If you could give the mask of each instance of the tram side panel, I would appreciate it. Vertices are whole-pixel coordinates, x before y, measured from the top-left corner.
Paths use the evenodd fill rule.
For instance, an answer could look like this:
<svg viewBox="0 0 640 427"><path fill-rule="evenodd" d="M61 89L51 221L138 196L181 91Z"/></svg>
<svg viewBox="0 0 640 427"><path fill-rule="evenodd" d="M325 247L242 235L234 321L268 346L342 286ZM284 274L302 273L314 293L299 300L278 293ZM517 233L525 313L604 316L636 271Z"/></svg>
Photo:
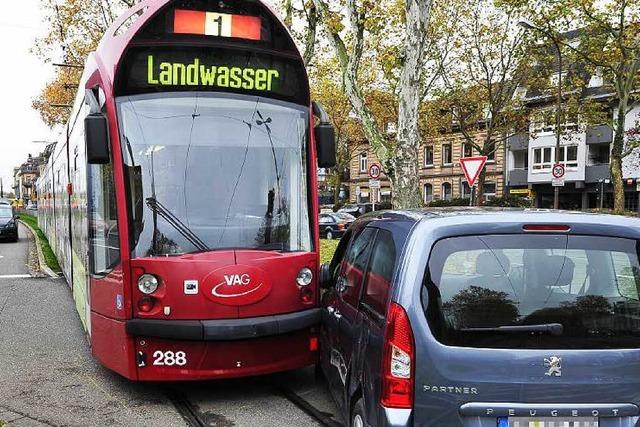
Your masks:
<svg viewBox="0 0 640 427"><path fill-rule="evenodd" d="M90 334L90 317L88 267L88 245L87 204L87 184L86 149L84 141L84 119L88 113L88 108L83 102L70 132L69 141L69 174L72 191L70 199L71 231L71 247L70 254L72 266L72 288L77 310L84 327Z"/></svg>
<svg viewBox="0 0 640 427"><path fill-rule="evenodd" d="M69 218L68 175L67 142L65 140L56 151L54 162L54 172L55 188L54 192L55 212L55 231L56 237L54 250L63 273L66 278L68 283L72 284L70 255L69 226Z"/></svg>

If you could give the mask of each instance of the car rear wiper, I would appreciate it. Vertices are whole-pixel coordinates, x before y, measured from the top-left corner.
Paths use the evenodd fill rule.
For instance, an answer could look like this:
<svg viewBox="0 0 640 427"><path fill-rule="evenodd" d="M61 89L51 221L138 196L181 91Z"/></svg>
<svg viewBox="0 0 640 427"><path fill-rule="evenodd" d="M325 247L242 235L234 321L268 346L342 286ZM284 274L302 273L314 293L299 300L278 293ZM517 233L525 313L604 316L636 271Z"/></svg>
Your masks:
<svg viewBox="0 0 640 427"><path fill-rule="evenodd" d="M527 325L493 327L485 328L463 328L459 330L462 332L486 332L509 333L526 333L530 332L543 334L547 333L554 336L562 336L564 328L562 324L556 323L551 323L549 324Z"/></svg>

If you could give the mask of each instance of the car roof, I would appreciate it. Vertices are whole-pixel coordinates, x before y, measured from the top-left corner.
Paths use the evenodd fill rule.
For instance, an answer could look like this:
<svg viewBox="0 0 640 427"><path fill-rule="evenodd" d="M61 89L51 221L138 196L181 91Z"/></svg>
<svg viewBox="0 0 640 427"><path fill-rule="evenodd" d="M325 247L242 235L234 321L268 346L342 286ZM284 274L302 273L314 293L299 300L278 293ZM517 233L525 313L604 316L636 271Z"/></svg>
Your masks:
<svg viewBox="0 0 640 427"><path fill-rule="evenodd" d="M567 211L557 211L541 209L493 208L428 208L424 209L381 211L371 212L360 217L356 222L399 223L409 223L416 229L437 227L450 230L450 235L501 233L523 233L522 224L558 224L571 226L570 234L594 234L627 237L640 239L640 218L620 215ZM390 224L389 229L395 228Z"/></svg>

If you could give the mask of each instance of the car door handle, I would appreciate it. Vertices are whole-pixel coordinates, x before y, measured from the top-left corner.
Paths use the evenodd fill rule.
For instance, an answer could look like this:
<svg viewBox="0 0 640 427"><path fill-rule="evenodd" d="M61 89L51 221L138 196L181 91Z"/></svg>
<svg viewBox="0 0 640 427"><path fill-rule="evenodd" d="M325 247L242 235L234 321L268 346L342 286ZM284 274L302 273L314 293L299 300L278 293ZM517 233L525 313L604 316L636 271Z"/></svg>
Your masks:
<svg viewBox="0 0 640 427"><path fill-rule="evenodd" d="M340 319L342 316L340 312L334 307L333 306L330 306L326 308L330 315L333 315L336 319Z"/></svg>

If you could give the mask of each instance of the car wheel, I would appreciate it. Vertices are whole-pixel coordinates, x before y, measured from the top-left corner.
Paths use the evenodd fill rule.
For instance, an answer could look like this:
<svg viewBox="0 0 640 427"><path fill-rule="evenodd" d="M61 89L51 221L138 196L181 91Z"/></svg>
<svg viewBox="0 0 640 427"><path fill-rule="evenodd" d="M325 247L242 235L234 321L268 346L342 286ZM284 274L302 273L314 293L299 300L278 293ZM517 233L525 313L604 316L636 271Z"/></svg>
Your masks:
<svg viewBox="0 0 640 427"><path fill-rule="evenodd" d="M364 407L364 403L361 397L355 404L352 412L351 419L350 427L364 427L368 424L364 421L366 420Z"/></svg>
<svg viewBox="0 0 640 427"><path fill-rule="evenodd" d="M332 240L334 237L331 229L328 229L326 232L326 239L328 240Z"/></svg>

